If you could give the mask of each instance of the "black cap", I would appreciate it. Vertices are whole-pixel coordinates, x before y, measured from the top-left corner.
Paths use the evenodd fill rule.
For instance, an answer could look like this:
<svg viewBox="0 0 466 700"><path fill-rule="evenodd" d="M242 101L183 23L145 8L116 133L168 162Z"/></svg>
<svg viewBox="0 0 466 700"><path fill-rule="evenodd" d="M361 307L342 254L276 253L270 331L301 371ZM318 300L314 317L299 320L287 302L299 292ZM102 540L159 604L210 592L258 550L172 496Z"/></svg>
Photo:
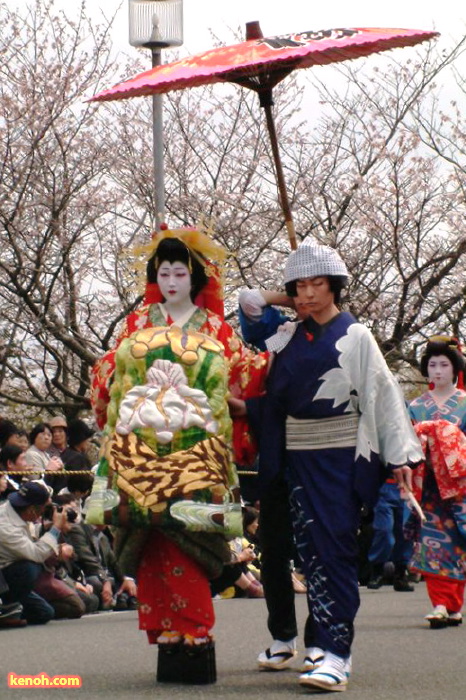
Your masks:
<svg viewBox="0 0 466 700"><path fill-rule="evenodd" d="M9 501L13 507L25 507L33 505L37 506L46 504L50 498L50 494L46 485L37 480L35 481L29 481L23 484L19 489L8 496Z"/></svg>

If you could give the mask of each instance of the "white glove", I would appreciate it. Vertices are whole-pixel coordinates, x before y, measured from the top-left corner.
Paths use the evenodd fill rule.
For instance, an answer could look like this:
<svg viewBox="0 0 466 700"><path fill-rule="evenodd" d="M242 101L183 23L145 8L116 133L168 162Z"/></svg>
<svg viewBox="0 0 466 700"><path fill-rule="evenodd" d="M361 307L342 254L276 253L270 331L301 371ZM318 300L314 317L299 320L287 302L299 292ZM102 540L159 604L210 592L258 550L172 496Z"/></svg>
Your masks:
<svg viewBox="0 0 466 700"><path fill-rule="evenodd" d="M239 303L243 311L248 318L254 321L256 321L260 319L262 315L263 307L267 305L260 291L256 289L242 289L239 295Z"/></svg>

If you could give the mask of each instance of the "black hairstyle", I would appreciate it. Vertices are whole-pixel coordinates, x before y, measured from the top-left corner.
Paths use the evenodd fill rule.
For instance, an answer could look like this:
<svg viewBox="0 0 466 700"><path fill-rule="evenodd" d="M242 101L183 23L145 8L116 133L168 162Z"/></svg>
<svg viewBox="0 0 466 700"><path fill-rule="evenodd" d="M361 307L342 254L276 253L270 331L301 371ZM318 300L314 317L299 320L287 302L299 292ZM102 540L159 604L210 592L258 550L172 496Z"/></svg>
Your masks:
<svg viewBox="0 0 466 700"><path fill-rule="evenodd" d="M191 253L189 249L180 239L174 238L165 238L159 244L155 252L149 260L147 264L147 281L150 283L156 283L158 269L163 261L167 261L171 263L177 262L181 262L188 266L191 273L191 290L190 294L192 302L207 284L208 280L203 264L195 257Z"/></svg>
<svg viewBox="0 0 466 700"><path fill-rule="evenodd" d="M428 342L420 363L420 369L423 376L428 378L428 363L431 357L443 355L449 359L453 367L454 382L456 382L458 378L458 374L465 370L465 360L463 354L458 350L457 341L452 340L452 344L450 344L446 341L430 341Z"/></svg>
<svg viewBox="0 0 466 700"><path fill-rule="evenodd" d="M67 430L69 448L74 448L90 438L94 435L95 431L87 425L87 423L81 419L77 418L69 422Z"/></svg>
<svg viewBox="0 0 466 700"><path fill-rule="evenodd" d="M346 287L348 281L348 277L343 275L323 275L322 276L328 278L330 290L334 296L334 304L340 304L341 293L344 287ZM284 284L287 296L292 297L297 297L297 279Z"/></svg>
<svg viewBox="0 0 466 700"><path fill-rule="evenodd" d="M249 527L253 522L259 518L259 511L255 508L251 506L243 506L242 511L243 528L246 533L248 525Z"/></svg>
<svg viewBox="0 0 466 700"><path fill-rule="evenodd" d="M72 494L77 491L83 493L91 490L93 486L94 480L94 474L91 472L81 473L70 473L67 477L67 485L68 491Z"/></svg>
<svg viewBox="0 0 466 700"><path fill-rule="evenodd" d="M8 468L8 461L15 463L18 458L25 451L17 445L5 445L0 451L0 465L6 469Z"/></svg>
<svg viewBox="0 0 466 700"><path fill-rule="evenodd" d="M62 494L58 494L52 498L55 505L61 506L65 506L70 504L72 502L76 502L77 500L75 496L71 493L66 493Z"/></svg>
<svg viewBox="0 0 466 700"><path fill-rule="evenodd" d="M39 434L49 430L51 434L53 433L49 424L45 422L42 422L35 425L32 429L29 434L29 440L31 445L33 445L36 438Z"/></svg>
<svg viewBox="0 0 466 700"><path fill-rule="evenodd" d="M11 421L7 419L0 418L0 447L4 447L11 436L19 433L19 430L15 424Z"/></svg>

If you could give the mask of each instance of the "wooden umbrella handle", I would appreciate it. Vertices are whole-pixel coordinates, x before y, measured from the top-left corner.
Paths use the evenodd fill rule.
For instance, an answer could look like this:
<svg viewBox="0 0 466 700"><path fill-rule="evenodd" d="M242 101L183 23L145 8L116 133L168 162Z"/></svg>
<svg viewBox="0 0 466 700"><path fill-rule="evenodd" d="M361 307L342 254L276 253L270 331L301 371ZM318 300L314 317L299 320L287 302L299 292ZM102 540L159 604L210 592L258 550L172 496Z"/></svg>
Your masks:
<svg viewBox="0 0 466 700"><path fill-rule="evenodd" d="M261 98L261 104L265 110L267 126L270 138L277 179L277 183L279 191L281 206L284 214L285 222L288 233L291 249L296 250L297 246L297 242L295 229L287 192L285 180L280 156L276 131L272 111L272 99L263 102Z"/></svg>

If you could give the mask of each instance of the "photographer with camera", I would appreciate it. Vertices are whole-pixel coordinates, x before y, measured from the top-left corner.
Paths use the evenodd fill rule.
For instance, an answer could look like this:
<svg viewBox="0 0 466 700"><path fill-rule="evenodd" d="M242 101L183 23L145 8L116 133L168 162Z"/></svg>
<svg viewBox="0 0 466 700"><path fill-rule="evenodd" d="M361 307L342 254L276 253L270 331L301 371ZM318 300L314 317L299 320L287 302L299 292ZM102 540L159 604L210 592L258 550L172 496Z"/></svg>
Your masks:
<svg viewBox="0 0 466 700"><path fill-rule="evenodd" d="M119 567L110 542L105 534L103 527L90 525L83 522L79 519L65 532L65 541L72 545L75 553L73 563L83 572L86 582L92 586L94 593L99 597L99 609L104 610L113 609L118 601L117 609L135 609L137 589L134 580L124 575Z"/></svg>
<svg viewBox="0 0 466 700"><path fill-rule="evenodd" d="M44 624L54 617L54 608L33 590L37 580L44 570L44 563L53 555L59 555L59 540L66 525L66 513L54 510L52 518L52 528L38 539L32 535L33 525L41 518L47 505L51 504L50 493L46 485L40 481L30 481L21 485L18 490L10 494L7 501L0 505L0 566L9 590L2 594L3 603L20 602L23 607L22 617L30 624Z"/></svg>
<svg viewBox="0 0 466 700"><path fill-rule="evenodd" d="M93 593L92 587L75 580L69 572L74 570L74 551L71 545L63 541L59 545L58 555L53 554L44 564L44 568L35 583L34 591L46 600L54 609L56 619L70 619L79 618L87 612L95 612L98 607L98 599ZM41 532L47 532L53 525L53 512L63 512L66 517L66 522L62 530L62 538L70 530L73 524L79 517L77 504L69 494L65 500L56 497L56 502L47 506L42 517L42 523Z"/></svg>
<svg viewBox="0 0 466 700"><path fill-rule="evenodd" d="M66 478L66 486L60 490L56 499L58 503L62 496L71 496L74 500L76 504L78 515L82 517L83 506L87 497L90 495L94 482L94 474L90 472L85 473L81 472L71 472Z"/></svg>

